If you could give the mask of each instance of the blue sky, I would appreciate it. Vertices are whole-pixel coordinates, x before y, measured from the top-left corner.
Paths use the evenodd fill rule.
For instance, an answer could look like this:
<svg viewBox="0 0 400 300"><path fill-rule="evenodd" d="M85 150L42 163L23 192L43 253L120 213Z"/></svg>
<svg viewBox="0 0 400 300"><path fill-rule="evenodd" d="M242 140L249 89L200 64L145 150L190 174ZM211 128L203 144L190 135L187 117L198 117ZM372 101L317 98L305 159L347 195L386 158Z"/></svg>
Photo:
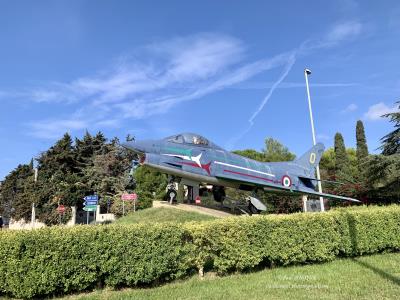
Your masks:
<svg viewBox="0 0 400 300"><path fill-rule="evenodd" d="M117 136L123 139L129 132L139 139L162 137L185 131L198 132L227 149L262 148L265 136L276 138L298 155L307 150L312 143L303 70L306 66L311 69L310 84L317 138L328 147L332 146L334 134L339 131L344 135L346 146L355 147L355 123L359 118L364 121L369 148L373 150L380 146L379 139L392 129L392 125L378 116L394 110L400 96L400 3L396 1L182 1L0 1L0 134L1 140L0 179L20 163L25 163L49 147L67 131L80 138L86 130L92 133L101 130L109 137Z"/></svg>

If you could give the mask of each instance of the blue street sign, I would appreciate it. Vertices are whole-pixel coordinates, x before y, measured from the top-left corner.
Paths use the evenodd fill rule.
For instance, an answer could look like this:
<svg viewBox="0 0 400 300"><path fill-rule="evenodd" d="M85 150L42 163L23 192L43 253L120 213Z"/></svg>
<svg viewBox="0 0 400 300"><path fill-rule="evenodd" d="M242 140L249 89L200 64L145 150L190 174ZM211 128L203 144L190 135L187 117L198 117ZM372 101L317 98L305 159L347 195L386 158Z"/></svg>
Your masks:
<svg viewBox="0 0 400 300"><path fill-rule="evenodd" d="M84 200L93 200L98 201L98 195L88 195L90 196L86 196L85 195Z"/></svg>
<svg viewBox="0 0 400 300"><path fill-rule="evenodd" d="M84 203L85 206L92 205L97 205L98 203L98 201L96 200L86 200Z"/></svg>

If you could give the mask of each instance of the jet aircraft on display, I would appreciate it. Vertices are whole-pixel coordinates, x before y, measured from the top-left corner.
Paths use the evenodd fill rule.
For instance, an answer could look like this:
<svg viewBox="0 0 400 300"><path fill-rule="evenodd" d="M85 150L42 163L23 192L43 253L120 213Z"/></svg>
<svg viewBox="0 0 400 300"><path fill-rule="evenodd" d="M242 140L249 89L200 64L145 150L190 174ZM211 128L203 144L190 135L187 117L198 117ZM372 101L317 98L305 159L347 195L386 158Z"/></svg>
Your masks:
<svg viewBox="0 0 400 300"><path fill-rule="evenodd" d="M138 154L140 164L150 167L160 172L168 174L178 181L183 178L200 183L213 185L213 194L216 201L222 202L225 196L224 187L230 187L242 190L253 191L260 189L271 192L280 192L293 194L319 196L327 198L358 202L358 200L347 197L316 192L315 188L317 181L315 177L315 169L321 158L324 148L324 144L318 143L307 152L297 159L286 162L261 162L238 155L225 150L200 135L191 133L183 133L158 140L128 141L122 145ZM254 205L259 208L260 204L256 201Z"/></svg>

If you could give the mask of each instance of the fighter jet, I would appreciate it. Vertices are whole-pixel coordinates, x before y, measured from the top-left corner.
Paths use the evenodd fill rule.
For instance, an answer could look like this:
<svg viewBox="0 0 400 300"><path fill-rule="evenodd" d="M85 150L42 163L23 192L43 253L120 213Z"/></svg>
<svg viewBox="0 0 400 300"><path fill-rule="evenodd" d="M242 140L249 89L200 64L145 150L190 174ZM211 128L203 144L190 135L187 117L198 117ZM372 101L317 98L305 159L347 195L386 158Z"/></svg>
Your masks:
<svg viewBox="0 0 400 300"><path fill-rule="evenodd" d="M121 145L139 155L139 163L163 173L171 175L173 179L180 179L184 178L193 181L212 185L214 199L219 202L223 201L225 195L224 188L229 187L249 191L260 189L270 192L280 192L293 194L319 196L347 201L361 202L352 198L316 192L315 188L317 181L315 177L315 168L319 163L325 146L319 143L297 159L287 162L261 162L238 155L225 150L200 135L192 133L182 133L159 140L129 141ZM264 210L265 206L253 198L250 203L254 211ZM171 193L176 192L172 188Z"/></svg>

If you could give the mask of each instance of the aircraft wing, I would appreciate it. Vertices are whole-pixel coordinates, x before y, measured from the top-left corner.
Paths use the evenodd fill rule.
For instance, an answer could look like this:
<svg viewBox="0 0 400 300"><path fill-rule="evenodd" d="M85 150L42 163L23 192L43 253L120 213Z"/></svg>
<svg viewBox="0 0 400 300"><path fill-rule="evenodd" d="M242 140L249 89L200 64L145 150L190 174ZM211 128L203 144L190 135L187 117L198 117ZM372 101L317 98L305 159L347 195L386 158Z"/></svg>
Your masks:
<svg viewBox="0 0 400 300"><path fill-rule="evenodd" d="M286 187L281 184L280 181L268 178L264 176L256 176L248 174L236 174L230 171L222 174L219 171L216 175L217 178L227 181L234 181L237 183L245 185L253 185L267 189L280 191L290 193L300 194L304 195L304 194L327 198L340 200L345 201L350 201L360 203L361 201L353 198L335 195L323 193L318 192L309 188L299 189L292 187Z"/></svg>

